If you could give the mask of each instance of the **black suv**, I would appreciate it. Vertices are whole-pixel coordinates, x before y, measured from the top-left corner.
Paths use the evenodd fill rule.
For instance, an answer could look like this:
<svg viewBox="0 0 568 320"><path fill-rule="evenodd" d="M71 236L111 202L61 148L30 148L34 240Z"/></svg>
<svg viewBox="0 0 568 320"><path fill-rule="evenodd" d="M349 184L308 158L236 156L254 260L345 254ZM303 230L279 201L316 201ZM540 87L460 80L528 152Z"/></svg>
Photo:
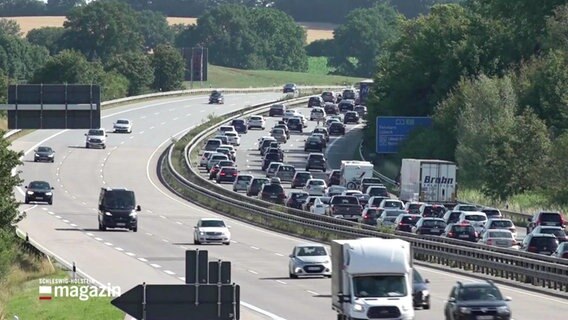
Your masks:
<svg viewBox="0 0 568 320"><path fill-rule="evenodd" d="M301 210L302 209L302 205L308 197L310 195L306 192L302 191L298 191L290 193L286 204L287 207L293 208Z"/></svg>
<svg viewBox="0 0 568 320"><path fill-rule="evenodd" d="M279 116L283 116L286 110L286 106L282 104L275 104L271 106L269 110L269 115L270 117Z"/></svg>
<svg viewBox="0 0 568 320"><path fill-rule="evenodd" d="M295 93L299 91L296 85L297 84L289 83L287 84L285 84L283 88L283 93Z"/></svg>
<svg viewBox="0 0 568 320"><path fill-rule="evenodd" d="M507 302L512 300L508 297L503 297L499 289L493 282L489 281L483 281L468 283L463 283L459 281L452 289L448 300L444 309L445 319L450 320L490 319L497 320L510 320L512 316L511 310Z"/></svg>
<svg viewBox="0 0 568 320"><path fill-rule="evenodd" d="M555 252L559 244L558 240L554 234L527 234L523 240L520 250L539 254L550 255Z"/></svg>
<svg viewBox="0 0 568 320"><path fill-rule="evenodd" d="M424 279L416 269L413 269L413 304L415 308L421 307L426 310L430 309L430 296L427 284L429 283L429 279Z"/></svg>
<svg viewBox="0 0 568 320"><path fill-rule="evenodd" d="M324 172L326 172L327 166L326 160L324 155L321 153L310 153L308 157L306 167L306 171L308 171L311 169L320 169Z"/></svg>
<svg viewBox="0 0 568 320"><path fill-rule="evenodd" d="M354 111L355 101L353 100L343 100L338 104L339 112L341 113L345 113L349 111Z"/></svg>
<svg viewBox="0 0 568 320"><path fill-rule="evenodd" d="M310 97L308 101L308 108L317 107L322 107L324 106L324 102L322 98L319 96L312 96L314 97Z"/></svg>
<svg viewBox="0 0 568 320"><path fill-rule="evenodd" d="M330 136L339 135L345 135L345 125L341 123L337 122L334 122L329 125L329 134Z"/></svg>
<svg viewBox="0 0 568 320"><path fill-rule="evenodd" d="M345 113L344 118L344 124L354 123L358 124L360 122L360 118L358 113L354 111L349 111Z"/></svg>
<svg viewBox="0 0 568 320"><path fill-rule="evenodd" d="M312 174L310 172L304 171L296 171L294 176L291 182L291 188L293 189L297 187L304 187L306 183L308 180L313 178Z"/></svg>
<svg viewBox="0 0 568 320"><path fill-rule="evenodd" d="M325 103L324 106L324 110L327 115L335 115L339 114L339 109L337 104L331 103Z"/></svg>
<svg viewBox="0 0 568 320"><path fill-rule="evenodd" d="M288 126L289 131L296 131L302 133L303 131L303 125L302 121L298 118L291 118L286 122L287 128Z"/></svg>
<svg viewBox="0 0 568 320"><path fill-rule="evenodd" d="M442 236L450 238L468 241L477 242L478 238L478 235L473 226L469 224L460 224L454 223L456 224L448 224Z"/></svg>
<svg viewBox="0 0 568 320"><path fill-rule="evenodd" d="M334 185L340 185L341 173L341 171L339 170L332 170L326 178L326 183L328 187Z"/></svg>
<svg viewBox="0 0 568 320"><path fill-rule="evenodd" d="M31 181L28 186L24 187L26 188L25 203L28 204L31 202L45 202L51 205L53 201L53 195L52 190L54 189L48 182L42 181Z"/></svg>
<svg viewBox="0 0 568 320"><path fill-rule="evenodd" d="M443 219L439 218L421 218L415 226L415 233L419 235L440 235L445 231L446 225Z"/></svg>
<svg viewBox="0 0 568 320"><path fill-rule="evenodd" d="M322 152L324 147L323 142L319 137L313 136L311 136L306 139L304 149L305 152L309 151L313 151Z"/></svg>
<svg viewBox="0 0 568 320"><path fill-rule="evenodd" d="M285 192L283 188L280 184L264 184L260 193L259 198L262 200L278 204L285 205L286 201L286 197Z"/></svg>
<svg viewBox="0 0 568 320"><path fill-rule="evenodd" d="M233 126L238 133L247 133L248 131L247 124L246 126L246 121L243 119L235 119L231 121L230 125Z"/></svg>
<svg viewBox="0 0 568 320"><path fill-rule="evenodd" d="M131 230L137 233L138 221L138 212L142 211L140 205L136 205L135 195L133 191L123 188L113 188L103 187L100 191L98 205L98 218L99 230L104 231L108 228L122 228Z"/></svg>
<svg viewBox="0 0 568 320"><path fill-rule="evenodd" d="M566 223L563 218L562 214L558 212L537 212L532 218L528 218L529 223L526 231L527 234L531 233L534 228L541 225L544 226L555 226L564 227Z"/></svg>
<svg viewBox="0 0 568 320"><path fill-rule="evenodd" d="M53 164L54 160L54 155L55 151L50 147L46 146L40 146L35 150L34 151L34 162L43 161L52 162Z"/></svg>
<svg viewBox="0 0 568 320"><path fill-rule="evenodd" d="M281 162L282 160L280 157L280 155L276 153L269 153L271 154L266 154L263 160L262 169L264 171L269 167L272 162Z"/></svg>
<svg viewBox="0 0 568 320"><path fill-rule="evenodd" d="M273 153L278 154L279 157L277 158L280 159L276 162L283 162L284 158L284 154L282 150L283 149L278 148L270 147L266 149L265 153L266 154L264 155Z"/></svg>
<svg viewBox="0 0 568 320"><path fill-rule="evenodd" d="M209 99L209 104L217 103L218 104L223 104L224 102L224 97L222 93L219 91L215 90L211 92Z"/></svg>

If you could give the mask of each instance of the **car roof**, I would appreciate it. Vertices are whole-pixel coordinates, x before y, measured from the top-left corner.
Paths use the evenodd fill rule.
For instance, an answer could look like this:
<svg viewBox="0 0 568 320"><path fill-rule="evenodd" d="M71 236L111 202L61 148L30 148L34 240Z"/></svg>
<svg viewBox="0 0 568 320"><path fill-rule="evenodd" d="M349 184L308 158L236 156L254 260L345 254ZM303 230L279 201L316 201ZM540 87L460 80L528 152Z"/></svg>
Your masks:
<svg viewBox="0 0 568 320"><path fill-rule="evenodd" d="M297 244L296 243L295 248L302 247L310 247L314 246L318 247L322 247L326 248L325 245L317 243L299 243L301 244Z"/></svg>
<svg viewBox="0 0 568 320"><path fill-rule="evenodd" d="M224 221L223 219L219 218L200 218L199 221Z"/></svg>

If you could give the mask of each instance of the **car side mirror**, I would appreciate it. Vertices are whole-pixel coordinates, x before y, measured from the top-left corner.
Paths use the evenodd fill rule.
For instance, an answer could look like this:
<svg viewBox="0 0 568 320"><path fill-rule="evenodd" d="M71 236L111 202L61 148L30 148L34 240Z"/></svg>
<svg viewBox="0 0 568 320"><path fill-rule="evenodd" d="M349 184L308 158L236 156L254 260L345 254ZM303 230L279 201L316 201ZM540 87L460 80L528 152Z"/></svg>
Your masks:
<svg viewBox="0 0 568 320"><path fill-rule="evenodd" d="M26 190L28 187L29 186L25 186Z"/></svg>
<svg viewBox="0 0 568 320"><path fill-rule="evenodd" d="M505 296L505 301L512 301L512 298L507 296L506 298Z"/></svg>
<svg viewBox="0 0 568 320"><path fill-rule="evenodd" d="M337 294L339 302L346 303L350 303L351 301L351 299L349 295L345 295L341 293Z"/></svg>
<svg viewBox="0 0 568 320"><path fill-rule="evenodd" d="M54 190L54 187L51 187L51 190Z"/></svg>
<svg viewBox="0 0 568 320"><path fill-rule="evenodd" d="M425 279L424 282L426 283L430 283L429 279Z"/></svg>
<svg viewBox="0 0 568 320"><path fill-rule="evenodd" d="M530 218L527 218L528 223L529 222L532 222L532 218L528 217Z"/></svg>
<svg viewBox="0 0 568 320"><path fill-rule="evenodd" d="M103 206L101 205L99 205L98 209L102 211L103 210Z"/></svg>
<svg viewBox="0 0 568 320"><path fill-rule="evenodd" d="M89 134L85 133L84 136L87 136Z"/></svg>
<svg viewBox="0 0 568 320"><path fill-rule="evenodd" d="M136 211L141 211L141 206L139 205L136 206Z"/></svg>
<svg viewBox="0 0 568 320"><path fill-rule="evenodd" d="M448 300L448 302L452 302L452 303L456 301L454 297L450 297Z"/></svg>
<svg viewBox="0 0 568 320"><path fill-rule="evenodd" d="M105 137L108 137L108 134L105 134Z"/></svg>

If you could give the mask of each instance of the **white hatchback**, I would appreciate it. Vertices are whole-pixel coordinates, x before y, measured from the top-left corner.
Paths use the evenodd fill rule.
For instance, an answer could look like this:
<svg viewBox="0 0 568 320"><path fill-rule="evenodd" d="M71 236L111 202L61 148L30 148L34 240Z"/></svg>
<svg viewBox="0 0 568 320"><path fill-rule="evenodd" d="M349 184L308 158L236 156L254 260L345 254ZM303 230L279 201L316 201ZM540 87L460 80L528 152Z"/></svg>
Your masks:
<svg viewBox="0 0 568 320"><path fill-rule="evenodd" d="M264 117L259 115L253 115L249 117L247 123L247 129L255 128L259 128L263 130L265 129L266 122L265 121Z"/></svg>
<svg viewBox="0 0 568 320"><path fill-rule="evenodd" d="M309 179L303 189L306 192L311 196L321 196L325 195L326 190L327 186L324 180L322 179Z"/></svg>
<svg viewBox="0 0 568 320"><path fill-rule="evenodd" d="M241 175L239 174L235 180L233 184L233 191L236 192L241 191L245 191L247 190L249 185L253 178L253 176L251 175Z"/></svg>
<svg viewBox="0 0 568 320"><path fill-rule="evenodd" d="M226 132L225 135L229 139L227 139L229 144L236 146L239 146L240 144L240 137L238 133L234 132Z"/></svg>

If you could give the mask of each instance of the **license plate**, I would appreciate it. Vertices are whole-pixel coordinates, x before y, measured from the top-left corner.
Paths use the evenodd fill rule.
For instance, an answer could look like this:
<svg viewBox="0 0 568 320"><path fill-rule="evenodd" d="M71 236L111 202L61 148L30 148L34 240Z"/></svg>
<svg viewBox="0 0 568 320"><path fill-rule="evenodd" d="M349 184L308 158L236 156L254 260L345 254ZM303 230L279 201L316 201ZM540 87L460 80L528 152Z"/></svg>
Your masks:
<svg viewBox="0 0 568 320"><path fill-rule="evenodd" d="M439 231L440 230L436 228L432 228L434 229L431 229L431 233L432 232L438 233Z"/></svg>
<svg viewBox="0 0 568 320"><path fill-rule="evenodd" d="M321 269L318 267L308 267L308 270L313 270L316 271Z"/></svg>
<svg viewBox="0 0 568 320"><path fill-rule="evenodd" d="M36 199L41 200L43 200L43 197L36 197Z"/></svg>
<svg viewBox="0 0 568 320"><path fill-rule="evenodd" d="M116 223L117 226L124 226L127 224L125 223Z"/></svg>
<svg viewBox="0 0 568 320"><path fill-rule="evenodd" d="M274 199L278 197L274 195L269 197L272 198Z"/></svg>
<svg viewBox="0 0 568 320"><path fill-rule="evenodd" d="M557 224L554 222L545 222L544 225L551 226L553 226Z"/></svg>
<svg viewBox="0 0 568 320"><path fill-rule="evenodd" d="M540 254L550 255L551 253L552 252L544 251L539 253L542 253Z"/></svg>
<svg viewBox="0 0 568 320"><path fill-rule="evenodd" d="M469 238L469 235L459 235L459 238Z"/></svg>
<svg viewBox="0 0 568 320"><path fill-rule="evenodd" d="M477 320L492 320L495 318L491 315L481 315L476 317Z"/></svg>
<svg viewBox="0 0 568 320"><path fill-rule="evenodd" d="M507 245L510 244L506 241L497 241L496 244L499 245Z"/></svg>

